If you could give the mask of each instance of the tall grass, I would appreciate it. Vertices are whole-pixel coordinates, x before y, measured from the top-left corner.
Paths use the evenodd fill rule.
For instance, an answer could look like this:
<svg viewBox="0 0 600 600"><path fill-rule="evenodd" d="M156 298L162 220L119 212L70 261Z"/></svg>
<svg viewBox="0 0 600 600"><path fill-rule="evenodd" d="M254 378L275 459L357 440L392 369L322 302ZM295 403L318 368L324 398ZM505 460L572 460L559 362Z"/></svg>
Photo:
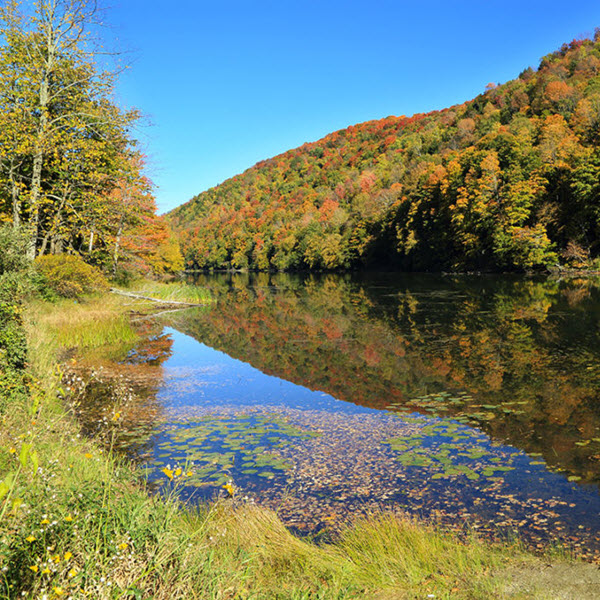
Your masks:
<svg viewBox="0 0 600 600"><path fill-rule="evenodd" d="M206 304L210 303L211 299L210 293L203 287L191 285L183 282L156 282L145 280L138 282L133 282L127 286L127 291L147 296L166 301L186 302L192 304Z"/></svg>
<svg viewBox="0 0 600 600"><path fill-rule="evenodd" d="M7 472L18 472L10 505L0 518L0 597L7 598L184 599L202 598L241 599L470 598L505 598L507 566L536 561L515 544L493 546L471 535L461 540L438 529L401 516L379 515L358 521L333 543L319 545L293 536L273 512L233 499L219 499L211 504L194 508L180 506L176 496L176 481L164 496L149 496L132 468L108 448L80 436L78 425L62 406L60 376L55 369L56 353L74 344L87 349L133 335L122 317L128 305L122 298L106 297L84 304L31 305L28 330L33 370L46 384L32 388L31 398L7 410L0 433L0 481ZM109 434L118 432L119 420L108 422Z"/></svg>
<svg viewBox="0 0 600 600"><path fill-rule="evenodd" d="M139 338L131 325L127 311L130 307L121 299L109 294L98 297L90 298L84 302L69 300L61 300L55 303L36 301L29 304L25 319L29 342L29 350L32 366L42 378L67 351L74 350L81 354L90 354L99 349L107 355L119 352L122 347L132 344Z"/></svg>

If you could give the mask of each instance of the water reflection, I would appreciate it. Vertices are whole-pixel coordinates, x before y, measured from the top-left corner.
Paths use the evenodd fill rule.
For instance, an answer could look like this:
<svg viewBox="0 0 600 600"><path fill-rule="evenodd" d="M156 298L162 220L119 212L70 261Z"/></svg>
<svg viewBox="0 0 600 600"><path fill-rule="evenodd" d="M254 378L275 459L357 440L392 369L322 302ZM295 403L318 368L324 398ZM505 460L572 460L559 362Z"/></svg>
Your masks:
<svg viewBox="0 0 600 600"><path fill-rule="evenodd" d="M112 449L125 451L132 460L139 462L146 460L152 455L157 424L162 420L164 407L157 394L163 385L164 375L163 365L172 355L173 338L163 331L163 325L147 319L134 323L142 341L134 345L119 345L115 347L107 347L83 356L78 355L70 359L65 366L64 383L67 387L69 405L81 424L83 433L88 436L96 438Z"/></svg>
<svg viewBox="0 0 600 600"><path fill-rule="evenodd" d="M600 290L591 280L567 281L514 278L384 275L303 277L281 274L203 276L197 283L210 288L217 302L212 311L175 313L168 318L172 326L267 373L349 402L378 409L405 410L450 417L476 425L495 439L507 442L532 454L540 453L547 464L585 482L600 483Z"/></svg>
<svg viewBox="0 0 600 600"><path fill-rule="evenodd" d="M208 309L173 312L161 316L161 324L148 325L144 343L126 351L112 368L111 386L125 382L133 393L126 418L119 416L118 443L148 464L148 479L157 489L176 490L185 500L209 499L231 483L242 494L277 510L285 523L301 533L333 528L349 517L379 509L405 511L461 528L465 520L490 536L502 530L516 531L536 547L558 540L573 544L583 556L600 560L600 346L600 291L593 282L519 278L382 275L309 276L236 274L201 277L197 283L210 289L215 301ZM116 409L98 392L95 401L81 403L82 418L92 431L95 423L109 420Z"/></svg>

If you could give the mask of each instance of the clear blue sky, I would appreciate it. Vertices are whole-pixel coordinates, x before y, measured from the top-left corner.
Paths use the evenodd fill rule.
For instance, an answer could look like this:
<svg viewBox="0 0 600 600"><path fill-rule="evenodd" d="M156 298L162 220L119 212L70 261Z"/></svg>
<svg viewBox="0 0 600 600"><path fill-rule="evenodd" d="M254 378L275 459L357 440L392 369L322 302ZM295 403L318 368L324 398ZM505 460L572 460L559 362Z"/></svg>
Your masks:
<svg viewBox="0 0 600 600"><path fill-rule="evenodd" d="M166 211L262 160L355 123L392 115L407 115L441 108L473 98L490 82L501 83L517 76L525 67L537 65L541 57L582 34L591 34L600 23L600 2L596 0L555 1L499 0L394 1L390 0L212 0L115 0L106 15L117 46L131 51L132 67L120 80L117 99L122 105L139 107L153 125L141 129L139 137L149 160L149 174L156 184L159 211Z"/></svg>

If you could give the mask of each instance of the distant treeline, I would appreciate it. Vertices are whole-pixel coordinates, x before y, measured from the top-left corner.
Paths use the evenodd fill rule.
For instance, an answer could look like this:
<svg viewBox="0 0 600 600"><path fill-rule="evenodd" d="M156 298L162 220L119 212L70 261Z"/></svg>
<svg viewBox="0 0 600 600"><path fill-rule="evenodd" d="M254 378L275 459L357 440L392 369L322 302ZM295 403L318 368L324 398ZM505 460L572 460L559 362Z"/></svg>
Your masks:
<svg viewBox="0 0 600 600"><path fill-rule="evenodd" d="M393 117L352 126L263 162L192 199L168 215L174 228L180 232L187 268L277 269L335 269L386 264L405 269L492 269L515 270L541 269L557 264L578 268L600 267L600 33L592 39L576 40L542 59L538 71L528 68L517 79L501 85L488 84L486 91L472 101L437 112L406 117Z"/></svg>

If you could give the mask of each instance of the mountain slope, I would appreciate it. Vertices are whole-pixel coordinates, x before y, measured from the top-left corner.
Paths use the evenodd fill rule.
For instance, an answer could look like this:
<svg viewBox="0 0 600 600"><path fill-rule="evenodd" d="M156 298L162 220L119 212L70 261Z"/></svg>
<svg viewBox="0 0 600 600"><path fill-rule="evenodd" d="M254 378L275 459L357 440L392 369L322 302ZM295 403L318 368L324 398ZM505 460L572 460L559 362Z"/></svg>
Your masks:
<svg viewBox="0 0 600 600"><path fill-rule="evenodd" d="M500 86L492 86L472 101L437 112L409 117L393 117L352 126L263 162L205 192L170 213L171 224L180 234L188 268L321 269L387 265L410 269L535 269L560 262L575 266L592 266L600 251L600 33L592 40L576 40L542 59L538 70L527 69L516 79Z"/></svg>

